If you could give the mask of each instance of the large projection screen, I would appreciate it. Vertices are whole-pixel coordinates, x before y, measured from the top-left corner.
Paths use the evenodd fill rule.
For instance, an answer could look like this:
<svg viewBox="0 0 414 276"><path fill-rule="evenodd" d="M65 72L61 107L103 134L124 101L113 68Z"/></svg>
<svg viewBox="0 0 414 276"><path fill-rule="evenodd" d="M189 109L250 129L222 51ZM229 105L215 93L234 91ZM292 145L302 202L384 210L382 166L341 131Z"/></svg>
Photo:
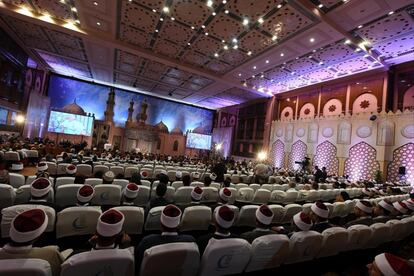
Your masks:
<svg viewBox="0 0 414 276"><path fill-rule="evenodd" d="M55 111L51 111L50 114L48 127L48 131L51 132L69 134L76 135L91 136L93 124L93 117L80 115L61 112Z"/></svg>
<svg viewBox="0 0 414 276"><path fill-rule="evenodd" d="M212 137L211 135L207 135L195 133L189 133L187 134L187 138L186 147L189 148L199 149L210 150L211 148L211 141Z"/></svg>

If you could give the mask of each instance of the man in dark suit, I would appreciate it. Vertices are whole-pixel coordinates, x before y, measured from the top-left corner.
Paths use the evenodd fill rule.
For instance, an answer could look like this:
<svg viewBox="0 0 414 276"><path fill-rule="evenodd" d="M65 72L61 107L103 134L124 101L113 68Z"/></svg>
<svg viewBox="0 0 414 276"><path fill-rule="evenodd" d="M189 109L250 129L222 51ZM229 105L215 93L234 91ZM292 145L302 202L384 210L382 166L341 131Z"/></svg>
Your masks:
<svg viewBox="0 0 414 276"><path fill-rule="evenodd" d="M224 180L224 175L227 171L225 164L224 165L223 161L219 161L219 162L215 164L211 171L216 175L215 181L219 183L222 183Z"/></svg>
<svg viewBox="0 0 414 276"><path fill-rule="evenodd" d="M215 233L210 233L206 235L200 237L196 240L199 249L201 257L211 238L217 240L231 238L238 238L238 236L230 232L230 229L234 223L235 217L234 211L225 205L218 208L218 210L214 213L215 225Z"/></svg>
<svg viewBox="0 0 414 276"><path fill-rule="evenodd" d="M135 271L137 274L139 273L141 264L145 251L146 250L154 246L168 243L179 242L195 242L194 238L189 235L178 235L177 229L180 223L181 215L182 213L180 209L174 205L170 204L172 205L168 205L164 208L160 218L161 222L162 234L154 234L144 237L137 247L135 249Z"/></svg>
<svg viewBox="0 0 414 276"><path fill-rule="evenodd" d="M311 210L309 214L310 217L313 223L313 225L311 228L311 230L321 233L332 226L328 221L329 214L329 210L326 205L322 202L318 201L311 205Z"/></svg>
<svg viewBox="0 0 414 276"><path fill-rule="evenodd" d="M156 190L156 197L152 198L148 203L146 209L146 213L150 212L148 211L155 207L168 205L170 202L166 200L165 196L166 194L167 189L167 185L164 183L161 182L157 185Z"/></svg>
<svg viewBox="0 0 414 276"><path fill-rule="evenodd" d="M269 209L270 208L266 205L261 205L256 211L256 227L254 230L246 232L242 234L241 233L241 238L245 239L250 243L251 243L257 238L261 236L272 234L276 234L277 233L272 230L271 230L270 226L272 222L274 215L273 211Z"/></svg>
<svg viewBox="0 0 414 276"><path fill-rule="evenodd" d="M364 200L359 200L356 204L354 208L354 213L356 217L357 218L345 224L346 229L347 228L351 226L359 224L364 225L370 226L373 222L372 215L372 205L370 201Z"/></svg>
<svg viewBox="0 0 414 276"><path fill-rule="evenodd" d="M317 165L316 167L315 165L315 170L314 175L316 183L319 183L323 177L323 173L322 172Z"/></svg>

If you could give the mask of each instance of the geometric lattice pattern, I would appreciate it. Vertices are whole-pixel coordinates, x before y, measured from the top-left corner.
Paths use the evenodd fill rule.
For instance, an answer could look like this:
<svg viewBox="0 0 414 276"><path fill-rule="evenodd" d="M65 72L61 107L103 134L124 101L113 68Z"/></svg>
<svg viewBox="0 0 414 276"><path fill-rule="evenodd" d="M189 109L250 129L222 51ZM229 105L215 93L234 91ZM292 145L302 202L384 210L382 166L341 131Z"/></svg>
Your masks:
<svg viewBox="0 0 414 276"><path fill-rule="evenodd" d="M303 161L306 155L307 147L305 143L300 140L299 140L292 144L292 145L288 160L288 169L291 170L297 170L301 168L301 165L297 164L294 163L297 161Z"/></svg>
<svg viewBox="0 0 414 276"><path fill-rule="evenodd" d="M399 171L399 167L406 167L406 172L405 176L401 177L401 180L405 180L412 185L414 184L414 143L408 143L394 150L393 157L393 161L389 163L388 168L388 180L394 182L399 181L400 179Z"/></svg>
<svg viewBox="0 0 414 276"><path fill-rule="evenodd" d="M368 144L364 142L360 142L352 147L349 151L349 158L346 159L345 164L345 169L344 174L349 176L350 181L365 180L369 180L374 179L376 172L380 169L379 163L376 158L376 150Z"/></svg>
<svg viewBox="0 0 414 276"><path fill-rule="evenodd" d="M327 170L328 175L336 175L338 174L339 166L339 161L337 157L337 149L333 144L328 141L325 141L317 146L316 153L315 158L314 156L313 164L314 166L318 166L319 168L326 167L326 172Z"/></svg>
<svg viewBox="0 0 414 276"><path fill-rule="evenodd" d="M271 156L274 168L283 168L284 166L284 146L283 142L279 139L273 143L271 151Z"/></svg>

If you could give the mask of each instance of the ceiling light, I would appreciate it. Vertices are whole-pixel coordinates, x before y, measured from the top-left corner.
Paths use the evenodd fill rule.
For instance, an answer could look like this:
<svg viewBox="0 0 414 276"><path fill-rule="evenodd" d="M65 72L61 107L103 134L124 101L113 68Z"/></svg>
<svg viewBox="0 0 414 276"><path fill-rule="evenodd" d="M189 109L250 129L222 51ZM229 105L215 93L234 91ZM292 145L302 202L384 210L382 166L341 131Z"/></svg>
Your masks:
<svg viewBox="0 0 414 276"><path fill-rule="evenodd" d="M263 74L259 77L264 78L264 75Z"/></svg>
<svg viewBox="0 0 414 276"><path fill-rule="evenodd" d="M284 55L284 53L280 53L280 56L283 57Z"/></svg>
<svg viewBox="0 0 414 276"><path fill-rule="evenodd" d="M264 61L266 62L267 65L269 62L269 60Z"/></svg>
<svg viewBox="0 0 414 276"><path fill-rule="evenodd" d="M272 38L273 41L277 40L277 36L275 34Z"/></svg>
<svg viewBox="0 0 414 276"><path fill-rule="evenodd" d="M362 57L367 58L371 55L367 54L366 54Z"/></svg>
<svg viewBox="0 0 414 276"><path fill-rule="evenodd" d="M191 29L194 30L196 28L193 26L191 26Z"/></svg>
<svg viewBox="0 0 414 276"><path fill-rule="evenodd" d="M240 73L237 75L240 77L243 75Z"/></svg>
<svg viewBox="0 0 414 276"><path fill-rule="evenodd" d="M156 9L152 9L152 10L155 14L157 11Z"/></svg>
<svg viewBox="0 0 414 276"><path fill-rule="evenodd" d="M176 19L173 17L171 17L171 20L174 21Z"/></svg>
<svg viewBox="0 0 414 276"><path fill-rule="evenodd" d="M245 81L243 84L244 87L247 87L247 85Z"/></svg>
<svg viewBox="0 0 414 276"><path fill-rule="evenodd" d="M130 2L132 2L132 0L127 0Z"/></svg>
<svg viewBox="0 0 414 276"><path fill-rule="evenodd" d="M222 3L225 4L228 2L225 0L223 0Z"/></svg>
<svg viewBox="0 0 414 276"><path fill-rule="evenodd" d="M319 8L323 8L323 4L319 4L318 6Z"/></svg>
<svg viewBox="0 0 414 276"><path fill-rule="evenodd" d="M233 46L233 49L238 49L238 45L237 44Z"/></svg>
<svg viewBox="0 0 414 276"><path fill-rule="evenodd" d="M225 45L222 47L226 50L228 50L228 46L226 45Z"/></svg>
<svg viewBox="0 0 414 276"><path fill-rule="evenodd" d="M359 29L363 27L363 25L359 25L358 28Z"/></svg>
<svg viewBox="0 0 414 276"><path fill-rule="evenodd" d="M307 57L310 59L313 57L311 55Z"/></svg>
<svg viewBox="0 0 414 276"><path fill-rule="evenodd" d="M205 25L200 26L204 29L205 27Z"/></svg>
<svg viewBox="0 0 414 276"><path fill-rule="evenodd" d="M96 25L101 26L101 23L99 21L95 23L98 24Z"/></svg>
<svg viewBox="0 0 414 276"><path fill-rule="evenodd" d="M316 51L316 49L315 49L311 52L315 53Z"/></svg>
<svg viewBox="0 0 414 276"><path fill-rule="evenodd" d="M227 10L225 10L225 14L228 14L230 12Z"/></svg>
<svg viewBox="0 0 414 276"><path fill-rule="evenodd" d="M72 6L71 11L76 12L77 12L77 11L76 7L73 7Z"/></svg>
<svg viewBox="0 0 414 276"><path fill-rule="evenodd" d="M249 20L246 18L244 19L243 20L243 25L246 26L249 24Z"/></svg>
<svg viewBox="0 0 414 276"><path fill-rule="evenodd" d="M222 40L222 43L225 43L225 40Z"/></svg>
<svg viewBox="0 0 414 276"><path fill-rule="evenodd" d="M98 2L94 1L93 4L96 6L98 6Z"/></svg>
<svg viewBox="0 0 414 276"><path fill-rule="evenodd" d="M208 0L207 2L207 6L210 7L213 5L213 1L212 0Z"/></svg>
<svg viewBox="0 0 414 276"><path fill-rule="evenodd" d="M281 8L282 6L280 3L277 7L277 8Z"/></svg>
<svg viewBox="0 0 414 276"><path fill-rule="evenodd" d="M250 55L248 56L252 55L252 52L251 51L248 51L247 55Z"/></svg>
<svg viewBox="0 0 414 276"><path fill-rule="evenodd" d="M189 46L192 44L189 42L186 44Z"/></svg>
<svg viewBox="0 0 414 276"><path fill-rule="evenodd" d="M204 34L207 36L210 34L207 32Z"/></svg>
<svg viewBox="0 0 414 276"><path fill-rule="evenodd" d="M154 31L158 33L160 31L157 29Z"/></svg>
<svg viewBox="0 0 414 276"><path fill-rule="evenodd" d="M233 38L232 41L233 43L237 43L238 42L236 38Z"/></svg>
<svg viewBox="0 0 414 276"><path fill-rule="evenodd" d="M75 20L75 23L80 24L80 20Z"/></svg>
<svg viewBox="0 0 414 276"><path fill-rule="evenodd" d="M324 64L321 60L321 62L319 62L319 65L323 65Z"/></svg>
<svg viewBox="0 0 414 276"><path fill-rule="evenodd" d="M264 21L264 19L263 18L259 18L258 21L261 25Z"/></svg>
<svg viewBox="0 0 414 276"><path fill-rule="evenodd" d="M212 15L215 16L216 14L216 12L213 12Z"/></svg>
<svg viewBox="0 0 414 276"><path fill-rule="evenodd" d="M309 39L309 40L312 44L315 40L313 37Z"/></svg>
<svg viewBox="0 0 414 276"><path fill-rule="evenodd" d="M253 66L253 70L256 70L257 67L255 66Z"/></svg>
<svg viewBox="0 0 414 276"><path fill-rule="evenodd" d="M359 52L361 51L361 48L355 48L357 49L354 51Z"/></svg>
<svg viewBox="0 0 414 276"><path fill-rule="evenodd" d="M219 56L218 53L214 53L214 56L217 57Z"/></svg>
<svg viewBox="0 0 414 276"><path fill-rule="evenodd" d="M296 60L300 59L298 58L300 57L296 57Z"/></svg>
<svg viewBox="0 0 414 276"><path fill-rule="evenodd" d="M169 11L169 7L165 6L166 7L162 7L164 8L162 9L164 13L168 13Z"/></svg>
<svg viewBox="0 0 414 276"><path fill-rule="evenodd" d="M348 39L343 43L348 44L350 44L352 42Z"/></svg>
<svg viewBox="0 0 414 276"><path fill-rule="evenodd" d="M394 11L391 11L387 14L390 15L394 14Z"/></svg>

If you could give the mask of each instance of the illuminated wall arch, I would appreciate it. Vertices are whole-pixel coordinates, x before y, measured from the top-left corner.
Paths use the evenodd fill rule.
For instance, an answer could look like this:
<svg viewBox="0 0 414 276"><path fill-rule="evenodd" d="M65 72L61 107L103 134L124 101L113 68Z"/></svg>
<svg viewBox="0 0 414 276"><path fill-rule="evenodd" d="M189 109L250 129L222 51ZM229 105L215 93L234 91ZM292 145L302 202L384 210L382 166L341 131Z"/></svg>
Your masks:
<svg viewBox="0 0 414 276"><path fill-rule="evenodd" d="M349 176L350 181L363 180L369 180L375 178L375 174L380 168L379 163L376 158L376 151L373 147L368 144L364 142L360 142L349 149L349 158L346 159L345 164L345 169L344 174Z"/></svg>
<svg viewBox="0 0 414 276"><path fill-rule="evenodd" d="M356 98L354 102L353 101L353 106L352 110L353 114L368 112L376 112L378 109L378 102L377 98L374 94L370 93L364 93Z"/></svg>
<svg viewBox="0 0 414 276"><path fill-rule="evenodd" d="M414 143L408 143L394 150L393 155L393 161L389 163L388 168L388 174L387 176L389 181L395 182L400 180L399 167L406 167L406 175L403 177L401 177L401 180L405 180L411 183L411 185L414 185Z"/></svg>
<svg viewBox="0 0 414 276"><path fill-rule="evenodd" d="M307 146L303 141L299 140L292 144L292 145L288 160L288 169L291 170L295 170L300 169L301 165L294 163L297 161L303 161L306 155L307 147Z"/></svg>
<svg viewBox="0 0 414 276"><path fill-rule="evenodd" d="M279 139L272 144L271 155L273 166L277 168L283 168L284 166L284 146L283 142Z"/></svg>
<svg viewBox="0 0 414 276"><path fill-rule="evenodd" d="M333 144L328 141L325 141L317 146L316 151L315 158L314 156L313 164L314 166L318 166L319 168L326 167L328 175L336 175L338 174L339 166L339 161L337 157L337 149Z"/></svg>

